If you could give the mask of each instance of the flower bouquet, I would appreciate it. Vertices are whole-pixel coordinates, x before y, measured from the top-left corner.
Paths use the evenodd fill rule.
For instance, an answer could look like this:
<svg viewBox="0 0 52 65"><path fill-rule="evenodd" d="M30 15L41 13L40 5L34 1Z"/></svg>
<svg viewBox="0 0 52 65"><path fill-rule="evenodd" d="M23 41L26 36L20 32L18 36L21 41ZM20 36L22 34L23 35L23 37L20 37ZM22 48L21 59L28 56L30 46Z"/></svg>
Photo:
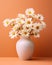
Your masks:
<svg viewBox="0 0 52 65"><path fill-rule="evenodd" d="M29 59L32 56L32 52L34 48L31 41L29 40L27 38L29 38L32 34L34 37L39 38L40 37L40 31L45 28L46 26L45 22L43 21L44 20L44 17L41 14L35 14L35 10L33 8L28 8L28 9L26 9L25 14L18 14L17 18L14 18L14 19L6 19L3 21L3 23L5 27L8 27L10 25L12 28L11 28L11 31L9 32L9 36L12 39L12 38L15 38L17 37L20 36L20 37L24 38L24 39L22 39L16 43L19 43L18 45L16 45L16 49L17 49L18 56L24 59ZM22 47L21 48L19 44L21 44L21 43L24 45L23 43L25 43L26 44L25 48ZM23 50L22 49L26 49L26 46L28 46L28 51L30 52L28 53L27 50L26 51ZM23 51L26 53L23 53ZM28 44L29 42L30 44ZM30 51L30 50L32 50ZM29 53L31 53L29 54ZM26 39L25 38L26 38ZM24 39L25 39L25 40ZM28 45L29 45L29 46ZM31 46L31 47L30 46ZM20 50L21 49L21 50ZM28 54L28 55L27 55ZM29 56L28 56L29 55Z"/></svg>

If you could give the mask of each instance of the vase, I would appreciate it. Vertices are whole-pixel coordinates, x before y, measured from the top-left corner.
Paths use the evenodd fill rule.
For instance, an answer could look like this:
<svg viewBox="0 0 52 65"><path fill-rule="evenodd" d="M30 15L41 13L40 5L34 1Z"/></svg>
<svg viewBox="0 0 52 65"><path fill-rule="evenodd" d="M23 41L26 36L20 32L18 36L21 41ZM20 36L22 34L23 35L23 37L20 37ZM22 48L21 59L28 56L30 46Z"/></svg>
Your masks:
<svg viewBox="0 0 52 65"><path fill-rule="evenodd" d="M16 44L16 50L19 58L23 60L26 60L31 59L34 51L34 45L33 41L29 38L24 38L24 37L20 39L19 39Z"/></svg>

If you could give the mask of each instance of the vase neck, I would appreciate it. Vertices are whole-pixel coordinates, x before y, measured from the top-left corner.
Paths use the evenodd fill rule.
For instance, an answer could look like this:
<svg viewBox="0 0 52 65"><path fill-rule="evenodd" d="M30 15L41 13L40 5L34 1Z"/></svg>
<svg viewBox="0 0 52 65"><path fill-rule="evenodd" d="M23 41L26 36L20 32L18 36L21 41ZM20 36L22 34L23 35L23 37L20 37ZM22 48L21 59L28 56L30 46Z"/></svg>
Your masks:
<svg viewBox="0 0 52 65"><path fill-rule="evenodd" d="M30 37L19 37L22 39L30 39Z"/></svg>

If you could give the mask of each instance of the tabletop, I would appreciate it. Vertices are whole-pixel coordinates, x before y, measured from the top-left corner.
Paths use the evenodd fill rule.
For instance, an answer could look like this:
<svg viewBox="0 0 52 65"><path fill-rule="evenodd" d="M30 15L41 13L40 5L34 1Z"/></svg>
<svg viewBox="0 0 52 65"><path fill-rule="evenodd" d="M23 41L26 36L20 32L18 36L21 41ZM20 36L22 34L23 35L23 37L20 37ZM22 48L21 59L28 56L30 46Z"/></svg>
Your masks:
<svg viewBox="0 0 52 65"><path fill-rule="evenodd" d="M42 57L44 58L37 57L39 58L34 58L30 60L22 60L17 57L0 57L0 65L52 65L52 58L51 57L49 58L45 57L47 58Z"/></svg>

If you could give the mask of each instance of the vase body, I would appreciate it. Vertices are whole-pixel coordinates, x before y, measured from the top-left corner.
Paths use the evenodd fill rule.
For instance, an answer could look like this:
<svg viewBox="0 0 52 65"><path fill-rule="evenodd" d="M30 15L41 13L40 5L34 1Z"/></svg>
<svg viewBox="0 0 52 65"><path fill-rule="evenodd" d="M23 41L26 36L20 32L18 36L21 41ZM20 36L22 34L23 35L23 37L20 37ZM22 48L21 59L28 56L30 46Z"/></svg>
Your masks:
<svg viewBox="0 0 52 65"><path fill-rule="evenodd" d="M17 40L16 46L16 50L19 58L24 60L31 59L34 51L34 45L33 41L29 38L21 38L18 42Z"/></svg>

